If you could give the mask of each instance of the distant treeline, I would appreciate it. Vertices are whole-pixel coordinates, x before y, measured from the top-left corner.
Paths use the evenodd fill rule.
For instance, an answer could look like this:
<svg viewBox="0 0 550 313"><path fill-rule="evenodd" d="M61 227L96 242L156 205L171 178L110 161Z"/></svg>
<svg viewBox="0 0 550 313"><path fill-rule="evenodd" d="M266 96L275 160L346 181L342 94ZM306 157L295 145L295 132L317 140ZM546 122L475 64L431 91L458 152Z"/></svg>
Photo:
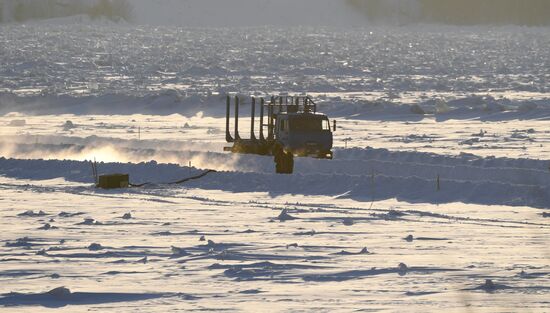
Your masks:
<svg viewBox="0 0 550 313"><path fill-rule="evenodd" d="M364 13L372 21L379 22L392 21L406 23L416 22L452 24L457 25L477 25L481 24L500 25L514 24L513 25L537 26L550 25L550 0L346 0L350 5Z"/></svg>
<svg viewBox="0 0 550 313"><path fill-rule="evenodd" d="M94 19L96 18L103 17L113 20L131 20L132 16L132 7L127 0L31 0L0 0L0 22L21 22L29 20L45 19L78 15L87 15Z"/></svg>

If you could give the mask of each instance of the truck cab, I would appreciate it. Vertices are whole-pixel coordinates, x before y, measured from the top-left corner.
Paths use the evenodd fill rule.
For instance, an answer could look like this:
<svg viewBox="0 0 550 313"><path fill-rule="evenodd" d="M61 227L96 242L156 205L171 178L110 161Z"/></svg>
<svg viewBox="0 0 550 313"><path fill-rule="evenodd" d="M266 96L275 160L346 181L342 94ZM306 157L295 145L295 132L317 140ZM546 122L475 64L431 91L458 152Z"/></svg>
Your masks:
<svg viewBox="0 0 550 313"><path fill-rule="evenodd" d="M327 159L332 159L332 154L333 138L328 117L323 114L297 112L295 113L278 114L276 117L275 132L275 138L287 153L289 152L298 157L309 157Z"/></svg>

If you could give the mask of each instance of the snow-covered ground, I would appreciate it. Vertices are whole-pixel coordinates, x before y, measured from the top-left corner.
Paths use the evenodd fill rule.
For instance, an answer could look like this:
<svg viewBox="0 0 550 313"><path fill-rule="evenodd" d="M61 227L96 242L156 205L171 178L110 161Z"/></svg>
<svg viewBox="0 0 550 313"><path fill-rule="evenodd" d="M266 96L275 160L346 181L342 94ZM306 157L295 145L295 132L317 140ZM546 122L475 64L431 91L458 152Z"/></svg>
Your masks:
<svg viewBox="0 0 550 313"><path fill-rule="evenodd" d="M10 229L3 237L1 292L18 292L22 294L6 294L0 301L14 312L29 309L27 305L66 306L66 311L121 309L165 312L178 309L216 311L220 310L239 311L353 311L357 310L394 311L407 306L410 311L446 310L460 312L468 308L474 312L520 311L543 312L547 307L549 277L547 239L549 225L536 210L526 207L480 206L456 203L448 205L413 204L391 200L366 203L320 195L277 196L268 192L238 193L182 187L153 187L117 192L96 191L89 184L71 183L59 179L43 181L2 178L2 230ZM63 285L73 292L102 292L105 296L33 296L29 294L48 291ZM486 279L491 279L499 286L494 290L479 289ZM129 212L132 218L122 218Z"/></svg>
<svg viewBox="0 0 550 313"><path fill-rule="evenodd" d="M68 311L285 311L352 311L547 312L550 292L550 160L550 118L548 30L533 28L458 28L440 27L335 29L289 28L200 29L119 25L68 24L64 22L0 26L0 308L15 312L34 311L55 307ZM225 93L262 96L273 93L308 93L318 100L320 109L337 120L335 160L296 159L296 175L275 175L273 161L266 157L224 154ZM109 192L93 188L91 162L97 159L100 173L129 172L133 184L151 183L141 187ZM217 171L177 186L166 183L203 173L206 169Z"/></svg>

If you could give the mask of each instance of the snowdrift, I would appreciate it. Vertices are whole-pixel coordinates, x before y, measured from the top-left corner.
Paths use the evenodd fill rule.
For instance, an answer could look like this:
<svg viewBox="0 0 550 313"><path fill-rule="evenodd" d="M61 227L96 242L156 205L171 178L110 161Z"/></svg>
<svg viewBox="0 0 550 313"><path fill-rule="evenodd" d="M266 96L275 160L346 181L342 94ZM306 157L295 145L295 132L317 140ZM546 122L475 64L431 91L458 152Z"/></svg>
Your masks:
<svg viewBox="0 0 550 313"><path fill-rule="evenodd" d="M236 192L267 192L274 196L285 194L324 195L368 201L396 198L403 201L439 203L458 202L493 205L529 206L543 208L550 206L550 195L546 192L550 186L550 179L544 161L498 158L482 158L466 155L455 157L408 152L391 152L382 149L350 150L337 151L337 161L330 161L299 159L297 163L298 174L287 176L269 173L221 172L211 174L199 180L186 183L188 187ZM67 161L23 160L0 158L0 173L5 176L23 179L49 179L61 177L71 181L92 183L90 162ZM134 184L149 182L161 184L200 174L202 170L171 164L159 164L155 162L137 164L127 163L103 163L99 164L100 172L107 173L121 172L129 173Z"/></svg>

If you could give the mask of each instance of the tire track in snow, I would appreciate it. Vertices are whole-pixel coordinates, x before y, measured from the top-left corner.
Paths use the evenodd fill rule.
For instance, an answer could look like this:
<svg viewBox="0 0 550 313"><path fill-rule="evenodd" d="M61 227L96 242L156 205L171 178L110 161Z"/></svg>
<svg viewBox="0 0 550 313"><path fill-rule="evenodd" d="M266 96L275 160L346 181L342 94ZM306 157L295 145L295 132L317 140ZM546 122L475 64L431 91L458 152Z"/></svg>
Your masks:
<svg viewBox="0 0 550 313"><path fill-rule="evenodd" d="M389 199L393 198L415 203L423 202L438 203L460 202L493 205L529 206L540 208L550 207L550 195L547 191L550 185L532 185L486 180L459 180L444 178L439 180L413 176L357 175L336 172L326 174L320 173L285 175L266 173L222 172L214 173L198 181L188 182L186 186L206 189L223 190L235 192L267 192L272 195L289 194L318 195L328 195L367 201ZM0 174L10 177L32 179L48 179L62 177L70 181L93 182L90 175L89 162L68 161L20 160L0 158ZM195 175L201 171L172 164L159 164L152 162L138 164L104 163L100 165L104 172L127 172L136 180L157 181L161 182Z"/></svg>
<svg viewBox="0 0 550 313"><path fill-rule="evenodd" d="M396 151L369 148L363 149L355 148L336 150L335 159L331 161L303 158L296 159L295 173L306 174L338 174L397 177L416 177L428 180L441 179L468 182L487 182L544 187L550 187L550 173L548 169L550 162L545 160L498 158L489 157L484 158L469 154L454 156L418 152ZM136 162L154 160L161 162L175 162L186 165L190 159L202 167L207 167L218 170L229 170L270 173L274 170L271 158L248 155L243 156L209 151L177 150L168 150L156 148L125 147L123 142L116 140L117 145L123 144L119 149L121 161L128 162ZM19 143L11 156L19 158L39 152L45 157L61 159L65 157L72 159L71 153L87 150L100 149L109 143L107 138L97 146L84 144L46 144L32 145Z"/></svg>

